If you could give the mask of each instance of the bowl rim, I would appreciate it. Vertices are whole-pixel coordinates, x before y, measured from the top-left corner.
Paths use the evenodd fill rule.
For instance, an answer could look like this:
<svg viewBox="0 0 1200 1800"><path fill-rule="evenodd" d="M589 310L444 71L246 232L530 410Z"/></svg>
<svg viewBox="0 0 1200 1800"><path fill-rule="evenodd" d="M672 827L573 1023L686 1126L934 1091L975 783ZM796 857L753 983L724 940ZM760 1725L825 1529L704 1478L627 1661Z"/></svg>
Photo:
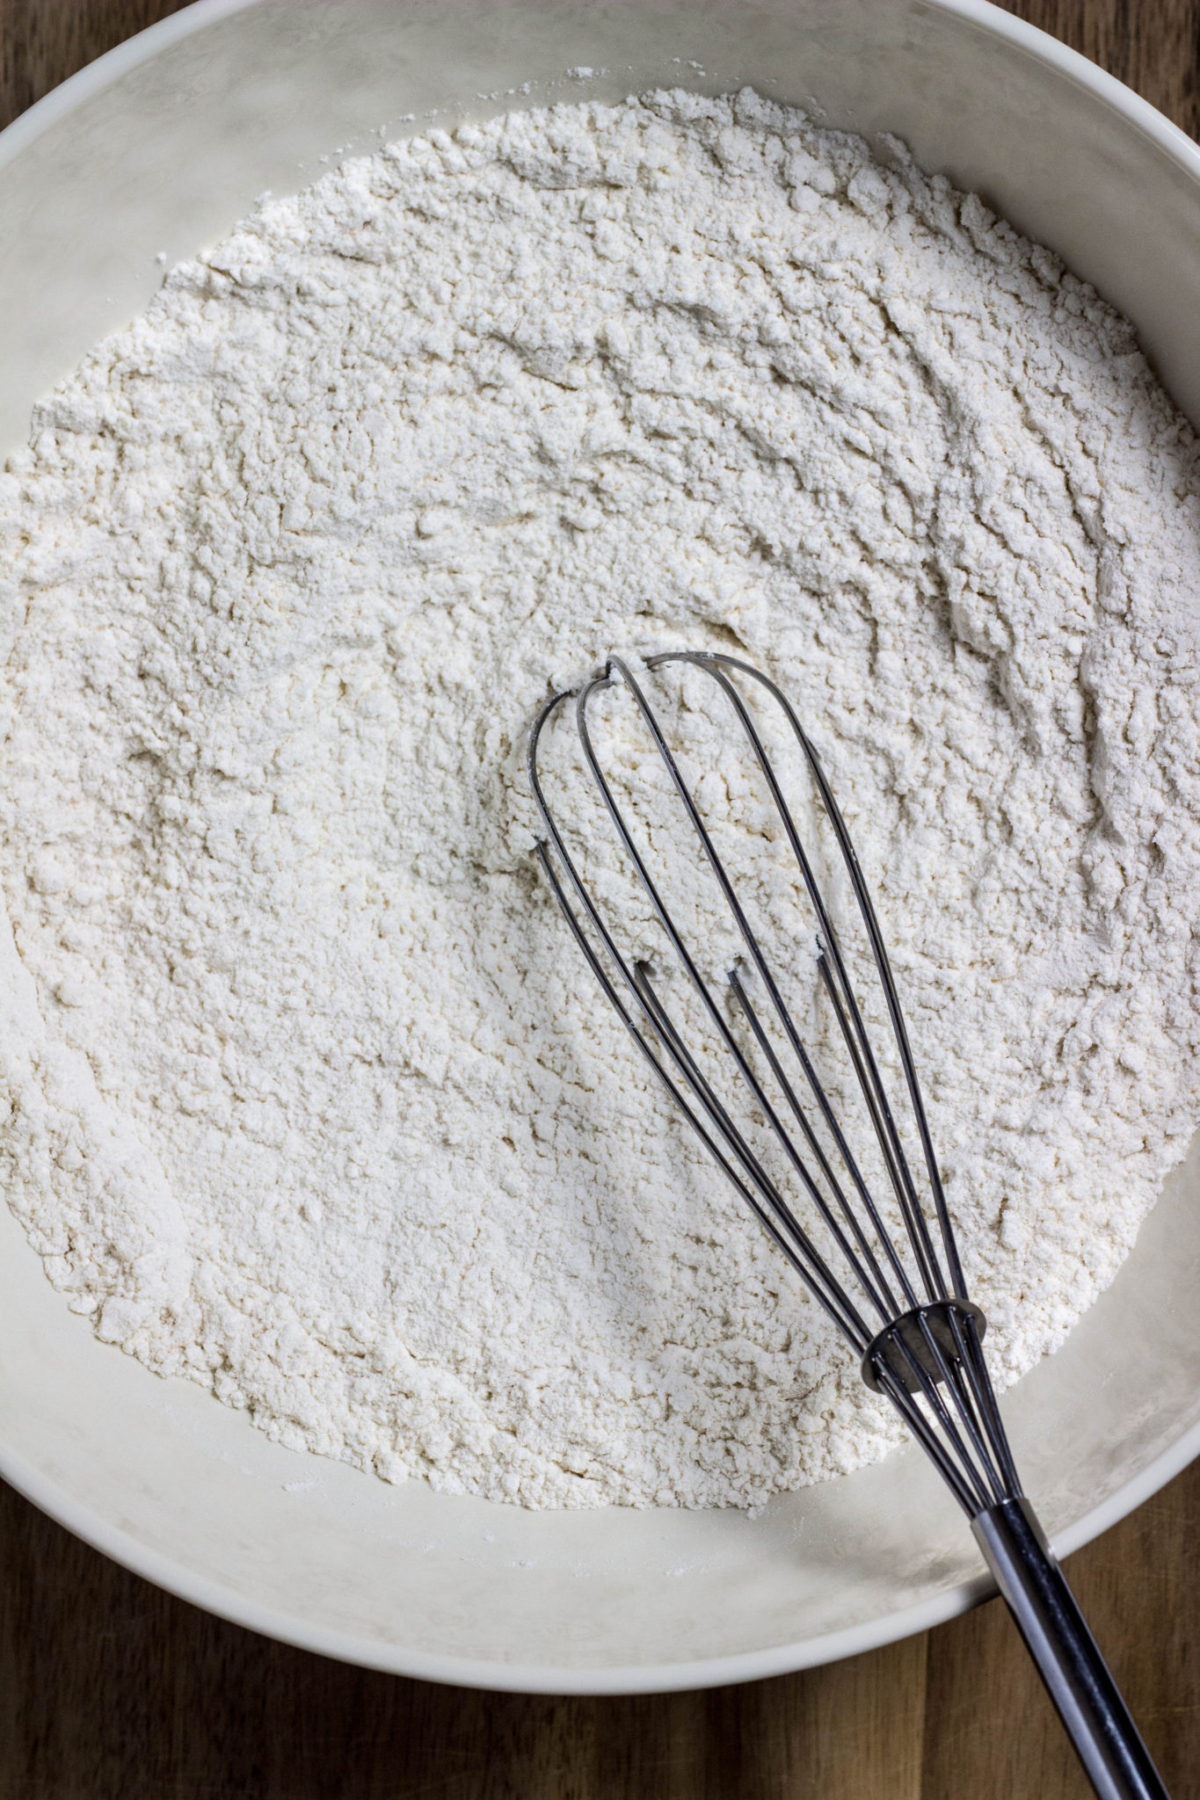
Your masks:
<svg viewBox="0 0 1200 1800"><path fill-rule="evenodd" d="M984 1573L926 1600L853 1627L768 1649L694 1661L594 1668L499 1662L413 1651L322 1626L261 1602L194 1572L115 1525L0 1442L0 1476L48 1516L109 1558L174 1595L235 1624L296 1647L351 1664L435 1683L506 1692L603 1696L664 1692L722 1686L790 1673L877 1649L952 1619L995 1593L995 1583ZM1160 148L1169 160L1200 184L1200 145L1128 86L1054 37L986 0L923 0L923 10L958 18L1002 39L1091 93ZM191 4L135 34L73 74L0 130L0 170L87 100L175 43L268 0L191 0ZM1054 1537L1054 1552L1067 1556L1123 1519L1200 1456L1200 1426L1197 1422L1100 1504Z"/></svg>

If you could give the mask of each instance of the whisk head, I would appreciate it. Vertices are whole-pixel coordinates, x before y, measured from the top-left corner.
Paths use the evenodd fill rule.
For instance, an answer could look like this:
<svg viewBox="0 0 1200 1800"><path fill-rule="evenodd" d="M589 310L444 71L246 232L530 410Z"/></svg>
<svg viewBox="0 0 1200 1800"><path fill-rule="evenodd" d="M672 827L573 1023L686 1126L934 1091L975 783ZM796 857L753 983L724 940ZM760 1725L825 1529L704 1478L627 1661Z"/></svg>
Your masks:
<svg viewBox="0 0 1200 1800"><path fill-rule="evenodd" d="M864 1379L898 1408L969 1516L1021 1492L980 1345L986 1321L968 1294L895 981L861 866L816 749L781 688L752 664L719 652L678 650L633 663L613 655L600 674L549 699L529 734L529 776L545 831L536 853L591 973L667 1092L860 1360ZM548 798L547 750L562 722L575 726L564 761L586 778L568 812ZM736 760L713 769L688 750L689 726L721 720ZM724 968L714 961L713 936L728 953Z"/></svg>

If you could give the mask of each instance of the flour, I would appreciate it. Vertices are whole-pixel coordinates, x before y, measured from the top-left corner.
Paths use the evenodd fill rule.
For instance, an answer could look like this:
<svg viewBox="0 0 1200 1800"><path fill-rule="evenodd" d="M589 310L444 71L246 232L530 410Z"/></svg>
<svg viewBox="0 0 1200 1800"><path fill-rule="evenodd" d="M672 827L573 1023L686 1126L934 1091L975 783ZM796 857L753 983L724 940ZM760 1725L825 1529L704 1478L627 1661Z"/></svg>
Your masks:
<svg viewBox="0 0 1200 1800"><path fill-rule="evenodd" d="M716 101L680 93L526 114L394 146L262 208L209 253L173 271L145 315L101 345L42 405L0 485L7 646L0 866L15 948L6 950L0 1040L8 1198L72 1308L152 1370L196 1379L275 1437L379 1472L534 1505L743 1505L878 1457L898 1435L778 1256L678 1122L591 986L528 854L535 822L521 767L525 728L544 695L614 650L737 645L785 685L826 755L891 943L966 1262L1001 1385L1050 1352L1114 1274L1198 1116L1195 896L1200 880L1194 593L1200 546L1196 442L1149 375L1128 327L1077 278L943 180L748 94Z"/></svg>

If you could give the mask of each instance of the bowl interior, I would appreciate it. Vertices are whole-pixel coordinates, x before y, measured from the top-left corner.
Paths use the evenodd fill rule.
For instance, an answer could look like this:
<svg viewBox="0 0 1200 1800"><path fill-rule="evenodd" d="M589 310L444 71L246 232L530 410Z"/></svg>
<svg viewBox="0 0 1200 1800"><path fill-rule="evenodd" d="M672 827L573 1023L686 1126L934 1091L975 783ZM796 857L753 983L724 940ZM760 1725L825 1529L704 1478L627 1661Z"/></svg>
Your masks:
<svg viewBox="0 0 1200 1800"><path fill-rule="evenodd" d="M555 3L432 7L418 0L202 0L61 88L0 139L0 444L22 439L32 401L102 335L149 301L163 267L218 234L265 189L295 190L338 148L365 149L427 121L444 126L522 106L679 84L715 93L749 83L771 96L817 107L828 123L905 136L925 168L945 171L1062 255L1131 316L1175 399L1200 421L1200 153L1154 113L1069 53L975 0L698 0L668 8ZM775 1502L758 1517L661 1511L539 1514L402 1487L272 1444L198 1388L159 1379L94 1338L51 1289L14 1220L0 1208L0 1469L56 1517L156 1581L259 1629L341 1656L431 1678L556 1691L631 1691L744 1679L856 1651L951 1615L981 1590L980 1564L960 1515L918 1452ZM1005 1403L1022 1471L1059 1546L1070 1549L1125 1512L1200 1449L1200 1154L1169 1185L1120 1276L1059 1352L1022 1381Z"/></svg>

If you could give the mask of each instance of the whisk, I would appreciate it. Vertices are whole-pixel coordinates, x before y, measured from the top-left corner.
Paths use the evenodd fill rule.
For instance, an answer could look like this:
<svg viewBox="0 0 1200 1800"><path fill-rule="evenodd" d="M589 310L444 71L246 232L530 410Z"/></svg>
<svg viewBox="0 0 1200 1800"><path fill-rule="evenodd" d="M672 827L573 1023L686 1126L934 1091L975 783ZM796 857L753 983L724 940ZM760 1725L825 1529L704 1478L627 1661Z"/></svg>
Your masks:
<svg viewBox="0 0 1200 1800"><path fill-rule="evenodd" d="M550 699L532 727L528 755L530 781L546 832L536 852L573 936L602 991L674 1102L859 1360L863 1379L895 1407L958 1501L1098 1795L1105 1800L1165 1800L1165 1789L1022 1489L983 1354L984 1315L969 1297L898 993L877 917L847 828L815 749L788 698L768 676L736 656L677 650L633 664L613 655L602 673ZM851 1080L821 1072L811 1027L807 1041L786 998L801 946L765 942L750 920L760 904L731 864L727 841L697 797L700 787L648 693L669 671L711 679L715 703L751 759L773 829L761 841L790 855L815 926L815 989L825 1019L823 1060L831 1041ZM636 760L615 784L604 768L590 712L598 695L613 689L649 747L659 809L665 799L740 951L719 983L665 892L673 872L662 864L664 831L651 833L635 801L617 795ZM545 793L547 726L571 702L583 764L601 801L617 857L671 952L664 978L656 961L631 951L629 926L584 878L588 842L560 824ZM767 741L774 732L808 785L803 835ZM852 1144L846 1097L858 1094L853 1113L867 1136ZM685 977L677 998L672 986L676 964Z"/></svg>

